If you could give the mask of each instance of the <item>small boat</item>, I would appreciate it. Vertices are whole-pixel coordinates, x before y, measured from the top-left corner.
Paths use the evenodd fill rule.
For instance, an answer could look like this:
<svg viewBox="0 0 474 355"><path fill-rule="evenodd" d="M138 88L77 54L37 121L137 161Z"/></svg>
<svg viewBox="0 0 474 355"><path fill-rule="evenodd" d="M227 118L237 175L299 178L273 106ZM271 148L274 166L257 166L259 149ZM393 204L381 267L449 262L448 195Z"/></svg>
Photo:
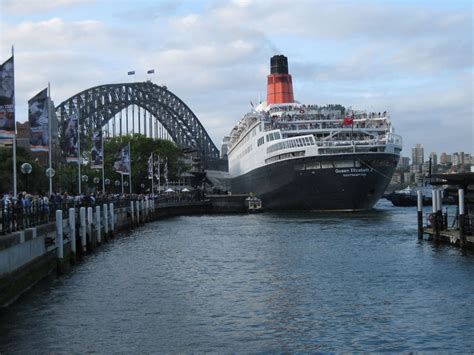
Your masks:
<svg viewBox="0 0 474 355"><path fill-rule="evenodd" d="M404 207L417 206L417 191L421 191L422 195L423 206L428 206L432 204L432 186L412 187L409 186L404 189L392 192L392 193L385 195L386 199L392 202L393 205L399 207ZM456 204L455 199L451 196L447 195L443 189L442 191L442 203L446 205Z"/></svg>
<svg viewBox="0 0 474 355"><path fill-rule="evenodd" d="M246 198L247 205L247 209L248 213L259 213L263 212L263 208L261 199L258 198L253 196L248 196L250 197Z"/></svg>

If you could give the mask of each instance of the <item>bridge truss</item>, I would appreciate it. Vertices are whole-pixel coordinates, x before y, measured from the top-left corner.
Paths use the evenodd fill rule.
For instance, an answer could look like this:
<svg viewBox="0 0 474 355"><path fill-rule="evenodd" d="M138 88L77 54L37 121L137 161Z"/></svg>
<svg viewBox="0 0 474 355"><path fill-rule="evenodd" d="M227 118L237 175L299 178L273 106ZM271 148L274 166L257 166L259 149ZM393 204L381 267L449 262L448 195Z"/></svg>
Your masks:
<svg viewBox="0 0 474 355"><path fill-rule="evenodd" d="M201 123L196 116L184 102L164 86L160 86L148 81L142 82L102 85L85 90L69 98L56 107L56 112L59 121L58 130L60 145L64 144L64 134L69 115L74 113L79 115L81 137L92 136L92 132L101 129L105 130L105 136L119 136L131 133L139 133L154 138L168 139L174 141L178 147L197 150L204 160L219 159L219 152Z"/></svg>

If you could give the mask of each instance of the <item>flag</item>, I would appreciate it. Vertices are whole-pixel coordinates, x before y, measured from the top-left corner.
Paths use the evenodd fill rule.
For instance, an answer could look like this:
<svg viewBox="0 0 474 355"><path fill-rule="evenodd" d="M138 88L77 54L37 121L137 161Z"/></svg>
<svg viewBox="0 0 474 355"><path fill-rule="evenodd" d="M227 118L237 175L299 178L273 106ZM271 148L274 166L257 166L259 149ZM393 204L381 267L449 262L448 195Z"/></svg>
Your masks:
<svg viewBox="0 0 474 355"><path fill-rule="evenodd" d="M148 70L147 73L148 74L154 74L155 73L154 69L150 69L152 70Z"/></svg>
<svg viewBox="0 0 474 355"><path fill-rule="evenodd" d="M149 158L148 159L147 165L148 169L148 176L147 174L148 179L152 179L153 177L153 153L151 153Z"/></svg>
<svg viewBox="0 0 474 355"><path fill-rule="evenodd" d="M166 159L164 167L164 176L166 184L168 184L168 162Z"/></svg>
<svg viewBox="0 0 474 355"><path fill-rule="evenodd" d="M0 66L0 138L11 138L15 136L15 117L14 98L15 94L14 87L14 61L13 56Z"/></svg>
<svg viewBox="0 0 474 355"><path fill-rule="evenodd" d="M135 71L128 71L128 75L135 75Z"/></svg>
<svg viewBox="0 0 474 355"><path fill-rule="evenodd" d="M29 109L28 117L30 128L30 151L49 151L49 99L47 95L47 87L28 101Z"/></svg>
<svg viewBox="0 0 474 355"><path fill-rule="evenodd" d="M342 126L343 124L343 126L348 125L352 125L353 123L353 118L348 116L347 116L343 118Z"/></svg>
<svg viewBox="0 0 474 355"><path fill-rule="evenodd" d="M97 131L93 132L92 141L93 147L92 145L91 156L91 168L96 169L102 169L103 167L103 153L102 130Z"/></svg>
<svg viewBox="0 0 474 355"><path fill-rule="evenodd" d="M65 121L66 128L64 129L65 135L65 154L67 162L79 162L79 141L78 118L78 113L71 111Z"/></svg>
<svg viewBox="0 0 474 355"><path fill-rule="evenodd" d="M129 146L127 145L122 148L119 151L116 155L114 165L114 170L119 173L125 175L129 175L130 173L130 155Z"/></svg>
<svg viewBox="0 0 474 355"><path fill-rule="evenodd" d="M155 176L159 182L160 178L160 157L158 156L156 161L154 162L156 170L155 172Z"/></svg>

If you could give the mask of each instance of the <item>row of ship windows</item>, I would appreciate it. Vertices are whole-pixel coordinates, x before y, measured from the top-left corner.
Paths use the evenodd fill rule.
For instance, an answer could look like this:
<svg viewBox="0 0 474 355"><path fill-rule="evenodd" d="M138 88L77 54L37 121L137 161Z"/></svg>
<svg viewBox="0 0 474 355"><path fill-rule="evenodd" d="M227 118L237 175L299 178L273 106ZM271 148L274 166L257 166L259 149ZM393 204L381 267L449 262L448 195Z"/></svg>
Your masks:
<svg viewBox="0 0 474 355"><path fill-rule="evenodd" d="M266 138L267 142L270 142L274 140L281 139L281 136L279 132L273 132L268 134L267 133ZM257 146L263 145L265 141L265 137L260 137L257 142Z"/></svg>
<svg viewBox="0 0 474 355"><path fill-rule="evenodd" d="M273 145L268 148L267 149L267 154L275 151L284 149L314 145L315 144L311 137L300 137L300 138L284 141Z"/></svg>
<svg viewBox="0 0 474 355"><path fill-rule="evenodd" d="M341 161L332 161L312 162L300 164L295 164L294 170L313 170L317 169L340 168L347 168L372 167L393 166L397 164L397 161L379 160L369 160L361 162L357 160L345 160Z"/></svg>
<svg viewBox="0 0 474 355"><path fill-rule="evenodd" d="M266 164L281 160L297 157L301 157L305 155L305 152L303 151L297 151L299 152L294 152L282 154L266 159L265 162Z"/></svg>

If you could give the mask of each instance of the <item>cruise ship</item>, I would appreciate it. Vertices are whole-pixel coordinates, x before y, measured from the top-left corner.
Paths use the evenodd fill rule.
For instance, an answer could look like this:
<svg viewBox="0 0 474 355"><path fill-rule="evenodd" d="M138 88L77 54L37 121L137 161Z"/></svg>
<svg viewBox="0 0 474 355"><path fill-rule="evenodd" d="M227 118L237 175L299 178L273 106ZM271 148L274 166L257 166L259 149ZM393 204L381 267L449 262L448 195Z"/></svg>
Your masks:
<svg viewBox="0 0 474 355"><path fill-rule="evenodd" d="M365 112L337 105L306 105L295 101L293 96L292 77L288 71L288 59L282 55L275 55L270 60L270 73L267 78L267 99L256 106L240 120L224 140L223 151L227 152L231 193L252 193L261 199L266 209L289 209L357 211L371 209L383 194L396 168L402 148L402 138L396 134L387 112Z"/></svg>

